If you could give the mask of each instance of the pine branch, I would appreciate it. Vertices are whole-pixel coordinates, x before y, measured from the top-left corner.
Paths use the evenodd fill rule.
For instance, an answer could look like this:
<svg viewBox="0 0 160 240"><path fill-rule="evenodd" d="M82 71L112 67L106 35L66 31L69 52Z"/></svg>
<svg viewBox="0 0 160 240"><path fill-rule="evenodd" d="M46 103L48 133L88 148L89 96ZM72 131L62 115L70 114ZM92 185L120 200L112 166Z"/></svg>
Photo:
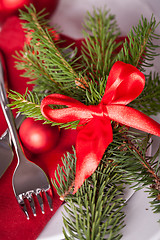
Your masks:
<svg viewBox="0 0 160 240"><path fill-rule="evenodd" d="M116 43L116 39L120 34L118 26L114 15L110 14L109 11L103 10L104 11L99 10L101 9L95 10L95 8L92 15L88 12L86 20L84 25L84 29L83 33L85 40L83 43L82 52L82 62L83 60L86 67L87 75L88 79L88 83L90 91L87 93L87 97L90 103L94 104L99 102L99 101L103 95L107 80L107 77L112 66L115 61L115 55L114 53L118 47L122 42Z"/></svg>
<svg viewBox="0 0 160 240"><path fill-rule="evenodd" d="M33 117L38 120L45 120L45 119L42 115L40 109L40 100L36 94L31 92L27 90L26 89L26 93L23 95L14 91L10 91L8 95L8 97L12 99L14 101L8 105L10 106L8 107L12 107L12 109L19 109L19 112L24 113L28 117Z"/></svg>
<svg viewBox="0 0 160 240"><path fill-rule="evenodd" d="M68 213L63 216L65 227L63 231L66 240L67 239L117 239L117 240L121 238L120 230L124 227L124 214L122 210L124 206L124 200L122 199L123 193L123 186L119 184L122 182L122 176L117 173L115 165L111 163L105 164L101 163L96 172L88 179L85 182L75 195L72 195L75 172L76 159L75 152L72 156L69 152L63 160L64 166L63 168L58 167L56 174L56 180L54 184L58 192L58 194L64 198L66 202L65 211Z"/></svg>
<svg viewBox="0 0 160 240"><path fill-rule="evenodd" d="M55 172L55 179L56 179L53 183L54 187L56 188L57 192L60 197L60 199L64 201L67 195L71 194L74 186L74 182L76 169L76 153L74 147L73 149L73 154L69 153L66 153L62 159L62 162L63 166L58 165L57 169Z"/></svg>
<svg viewBox="0 0 160 240"><path fill-rule="evenodd" d="M61 49L57 46L59 42L55 43L55 42L51 35L51 32L43 19L43 15L37 14L35 9L32 4L30 8L26 7L29 13L21 11L21 19L22 19L28 22L23 24L24 29L29 32L30 40L30 44L25 44L24 50L19 53L16 53L18 61L16 63L18 69L24 69L25 71L24 76L35 80L31 82L35 84L34 90L38 94L44 92L47 88L48 92L58 92L67 95L74 95L75 98L83 98L84 93L84 89L78 85L83 85L85 80L80 71L78 71L80 67L77 62L78 62L79 58L75 58L76 51L73 50L73 57L68 61L64 58L68 56L68 53L64 53L70 49L71 49L71 46ZM81 84L75 84L78 82Z"/></svg>
<svg viewBox="0 0 160 240"><path fill-rule="evenodd" d="M158 153L159 155L160 147L157 152L154 156L147 156L147 150L153 143L149 142L149 136L143 133L138 133L129 131L125 132L121 127L118 131L118 127L114 133L114 139L107 149L106 156L107 160L113 161L117 166L118 170L125 175L126 184L130 184L130 183L134 184L134 189L138 190L144 187L148 189L149 193L149 197L154 199L150 202L152 207L155 212L160 212L160 198L159 200L160 192L160 175L159 160L157 159Z"/></svg>
<svg viewBox="0 0 160 240"><path fill-rule="evenodd" d="M155 33L156 28L158 27L159 23L157 25L155 19L152 15L150 22L148 22L148 20L142 16L137 26L132 28L128 36L128 42L127 39L123 45L123 47L117 56L116 59L117 60L125 62L131 64L136 67L139 68L140 71L145 72L145 68L152 67L155 56L160 55L157 52L158 45L153 44L153 40L158 38L159 40L160 36Z"/></svg>
<svg viewBox="0 0 160 240"><path fill-rule="evenodd" d="M103 10L103 11L99 9L98 10L94 10L92 15L88 12L86 21L85 22L83 34L85 38L85 42L83 44L83 48L82 55L84 60L87 65L88 72L93 75L96 79L98 82L100 77L101 78L105 77L109 72L112 66L114 61L114 57L113 53L121 43L117 44L116 44L115 40L119 35L120 34L119 29L117 23L115 19L115 16L109 13L110 11Z"/></svg>
<svg viewBox="0 0 160 240"><path fill-rule="evenodd" d="M36 120L43 120L44 122L44 124L49 124L52 126L58 125L59 127L64 128L70 128L75 129L77 126L79 122L79 121L70 122L66 123L59 123L53 122L47 119L42 115L40 105L41 100L38 95L34 92L33 92L26 90L26 93L23 95L14 91L11 90L8 95L9 98L13 100L12 101L9 105L12 109L19 109L16 111L20 112L27 117L33 118ZM54 106L55 108L57 107L55 106Z"/></svg>

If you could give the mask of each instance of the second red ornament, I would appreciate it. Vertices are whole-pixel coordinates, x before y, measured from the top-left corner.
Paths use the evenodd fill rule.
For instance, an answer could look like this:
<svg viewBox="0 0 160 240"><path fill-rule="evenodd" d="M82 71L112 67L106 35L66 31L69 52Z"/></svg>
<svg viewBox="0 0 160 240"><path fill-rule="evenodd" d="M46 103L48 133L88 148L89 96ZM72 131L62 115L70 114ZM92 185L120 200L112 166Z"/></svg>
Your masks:
<svg viewBox="0 0 160 240"><path fill-rule="evenodd" d="M35 121L35 120L31 118L28 118L24 120L19 130L19 132L20 138L24 147L32 153L36 154L40 154L41 153L46 152L56 147L57 144L59 139L60 132L59 127L56 126L52 127L51 126L47 124L43 124L43 121Z"/></svg>
<svg viewBox="0 0 160 240"><path fill-rule="evenodd" d="M28 6L32 3L35 7L38 12L45 8L45 12L50 14L48 16L48 17L53 13L56 8L59 1L60 0L37 0L39 1L33 0L0 0L0 24L2 24L9 16L14 15L18 15L19 13L18 9L23 9L24 11L24 5Z"/></svg>

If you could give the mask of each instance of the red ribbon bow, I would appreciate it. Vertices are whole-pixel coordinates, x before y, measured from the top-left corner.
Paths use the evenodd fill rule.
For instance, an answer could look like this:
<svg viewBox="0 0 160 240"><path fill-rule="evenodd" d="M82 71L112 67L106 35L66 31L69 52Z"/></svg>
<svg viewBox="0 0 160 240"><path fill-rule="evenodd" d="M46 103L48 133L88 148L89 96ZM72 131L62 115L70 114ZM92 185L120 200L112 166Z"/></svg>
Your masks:
<svg viewBox="0 0 160 240"><path fill-rule="evenodd" d="M101 101L98 105L90 105L88 106L70 97L59 94L52 94L46 97L42 100L41 107L42 114L48 119L55 122L63 123L80 120L79 124L85 125L79 130L76 143L76 151L77 157L76 170L75 185L74 194L83 183L96 169L106 149L113 139L112 127L110 120L113 120L125 125L150 133L155 135L160 136L160 124L159 124L144 114L132 108L125 106L139 96L143 89L145 84L145 77L138 69L131 65L119 61L114 64L109 74L104 95ZM52 109L48 106L50 104L67 106L69 108L57 109Z"/></svg>

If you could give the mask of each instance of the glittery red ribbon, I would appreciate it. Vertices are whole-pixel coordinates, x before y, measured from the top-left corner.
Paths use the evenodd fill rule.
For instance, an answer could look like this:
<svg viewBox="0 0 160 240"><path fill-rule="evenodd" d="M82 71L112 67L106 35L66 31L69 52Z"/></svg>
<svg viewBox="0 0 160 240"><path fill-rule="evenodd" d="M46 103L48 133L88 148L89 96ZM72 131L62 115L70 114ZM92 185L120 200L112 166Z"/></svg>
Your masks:
<svg viewBox="0 0 160 240"><path fill-rule="evenodd" d="M138 69L131 65L119 61L114 64L109 74L104 95L101 101L98 105L90 105L88 106L70 97L59 94L52 94L46 97L42 100L41 107L42 114L48 119L54 122L63 123L80 120L79 125L83 125L78 134L76 144L76 151L77 157L76 170L75 185L74 194L83 183L96 169L106 149L113 139L111 120L113 120L125 125L150 133L155 135L160 136L160 125L146 115L132 108L125 106L139 96L143 89L145 84L145 77ZM59 109L51 109L49 106L50 104L67 106L67 108Z"/></svg>

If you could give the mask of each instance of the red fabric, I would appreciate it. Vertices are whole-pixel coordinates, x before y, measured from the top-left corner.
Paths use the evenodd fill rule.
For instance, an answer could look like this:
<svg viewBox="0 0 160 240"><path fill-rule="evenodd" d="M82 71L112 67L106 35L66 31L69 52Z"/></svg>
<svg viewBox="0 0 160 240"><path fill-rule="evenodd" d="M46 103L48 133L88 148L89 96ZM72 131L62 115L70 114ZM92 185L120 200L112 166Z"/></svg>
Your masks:
<svg viewBox="0 0 160 240"><path fill-rule="evenodd" d="M62 123L80 120L79 125L85 125L80 130L77 137L76 146L77 161L76 168L75 187L74 194L87 178L95 171L106 149L112 141L113 135L110 120L116 121L120 123L155 135L160 136L160 124L159 124L144 114L132 108L125 106L139 96L143 89L145 84L145 77L138 69L131 65L118 61L113 66L109 74L104 95L101 101L97 106L91 105L88 106L70 97L59 94L52 94L46 97L42 100L41 107L42 114L48 119L54 122ZM67 108L59 109L52 109L49 104L67 106Z"/></svg>
<svg viewBox="0 0 160 240"><path fill-rule="evenodd" d="M53 209L53 213L49 210L47 205L45 206L46 214L42 215L39 208L37 211L37 218L30 215L32 219L27 220L24 214L20 208L14 195L12 187L12 177L17 161L16 157L14 157L13 161L5 173L0 180L0 240L8 240L6 239L14 240L32 240L36 239L43 229L47 223L62 203L59 198L54 189ZM26 78L20 77L23 71L18 71L14 66L15 60L12 55L15 54L15 50L19 50L22 49L25 38L24 33L21 27L19 19L16 17L12 17L5 23L0 34L0 50L2 53L4 58L2 59L6 65L5 74L6 85L10 89L15 90L21 93L24 93L26 89L26 85L30 90L33 86L25 84L30 80ZM40 155L32 155L28 152L26 152L27 156L38 165L43 168L46 173L49 177L54 179L54 173L58 163L61 164L61 158L66 151L71 151L72 147L75 143L77 132L73 130L66 130L62 129L60 133L59 143L55 148L48 152L44 153ZM4 118L1 108L0 109L0 135L3 133L7 125Z"/></svg>

